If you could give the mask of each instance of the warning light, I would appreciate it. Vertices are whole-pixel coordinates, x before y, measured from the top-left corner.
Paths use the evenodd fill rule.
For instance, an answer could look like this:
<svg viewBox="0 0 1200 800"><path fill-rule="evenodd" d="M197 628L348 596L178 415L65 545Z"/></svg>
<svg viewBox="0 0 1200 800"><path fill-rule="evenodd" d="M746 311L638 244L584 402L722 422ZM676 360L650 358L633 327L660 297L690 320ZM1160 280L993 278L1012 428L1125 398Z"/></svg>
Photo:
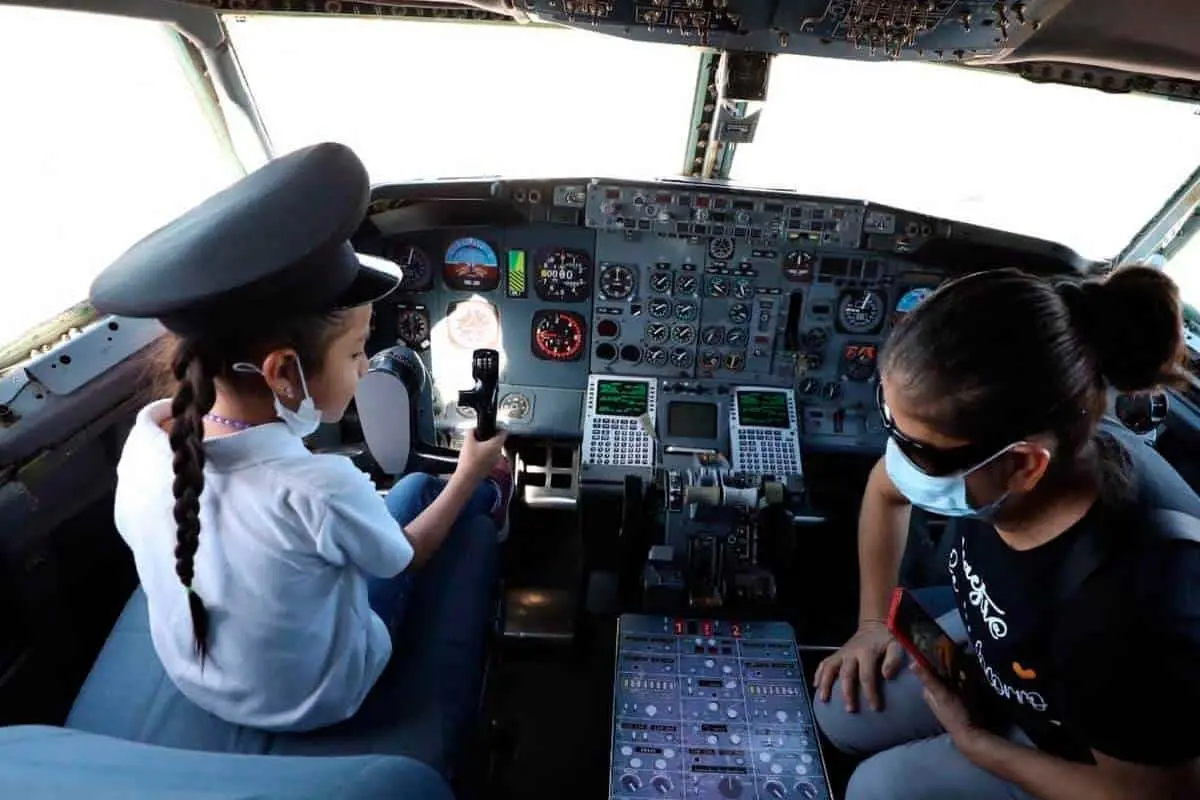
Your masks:
<svg viewBox="0 0 1200 800"><path fill-rule="evenodd" d="M741 623L735 622L730 624L731 635L735 638L741 638L742 634L742 627Z"/></svg>
<svg viewBox="0 0 1200 800"><path fill-rule="evenodd" d="M676 619L673 626L674 634L677 635L683 635L685 627L685 622L681 619Z"/></svg>
<svg viewBox="0 0 1200 800"><path fill-rule="evenodd" d="M709 620L704 620L702 623L702 631L704 636L708 637L712 636L713 632L713 622Z"/></svg>

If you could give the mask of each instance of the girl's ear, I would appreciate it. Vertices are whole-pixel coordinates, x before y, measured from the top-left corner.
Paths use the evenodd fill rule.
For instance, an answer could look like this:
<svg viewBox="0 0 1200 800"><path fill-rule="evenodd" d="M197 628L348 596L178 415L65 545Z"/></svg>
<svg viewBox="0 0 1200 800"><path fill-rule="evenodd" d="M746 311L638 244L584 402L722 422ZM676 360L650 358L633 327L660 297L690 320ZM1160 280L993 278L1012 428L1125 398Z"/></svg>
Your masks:
<svg viewBox="0 0 1200 800"><path fill-rule="evenodd" d="M298 396L299 378L297 367L297 356L294 350L289 348L270 351L265 357L261 366L263 376L270 390L278 396L286 399Z"/></svg>

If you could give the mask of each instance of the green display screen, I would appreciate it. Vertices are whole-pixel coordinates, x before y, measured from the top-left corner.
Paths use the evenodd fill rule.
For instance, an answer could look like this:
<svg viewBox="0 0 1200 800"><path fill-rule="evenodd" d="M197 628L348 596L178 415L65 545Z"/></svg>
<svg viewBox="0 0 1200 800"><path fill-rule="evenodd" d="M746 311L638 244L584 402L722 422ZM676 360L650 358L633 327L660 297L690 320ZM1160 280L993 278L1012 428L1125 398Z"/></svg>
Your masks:
<svg viewBox="0 0 1200 800"><path fill-rule="evenodd" d="M745 426L779 428L789 428L791 424L788 411L787 398L785 392L761 391L745 391L737 393L737 404L739 424Z"/></svg>
<svg viewBox="0 0 1200 800"><path fill-rule="evenodd" d="M601 380L597 382L595 410L596 414L626 417L637 417L647 412L649 383L640 381Z"/></svg>

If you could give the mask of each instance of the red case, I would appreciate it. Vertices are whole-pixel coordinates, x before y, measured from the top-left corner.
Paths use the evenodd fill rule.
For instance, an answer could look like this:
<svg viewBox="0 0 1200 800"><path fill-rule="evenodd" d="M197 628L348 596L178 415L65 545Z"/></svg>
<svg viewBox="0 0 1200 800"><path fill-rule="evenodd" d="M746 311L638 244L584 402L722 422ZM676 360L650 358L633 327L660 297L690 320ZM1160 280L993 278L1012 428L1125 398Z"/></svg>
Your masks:
<svg viewBox="0 0 1200 800"><path fill-rule="evenodd" d="M929 658L913 640L909 629L900 623L899 618L904 599L910 593L902 587L897 587L893 593L888 616L887 628L907 652L924 668L940 676L947 681L957 685L956 675L957 647L949 637L924 610L914 598L910 600L912 607L928 622L929 626L941 632L941 637L946 648L943 654L944 664L934 665Z"/></svg>

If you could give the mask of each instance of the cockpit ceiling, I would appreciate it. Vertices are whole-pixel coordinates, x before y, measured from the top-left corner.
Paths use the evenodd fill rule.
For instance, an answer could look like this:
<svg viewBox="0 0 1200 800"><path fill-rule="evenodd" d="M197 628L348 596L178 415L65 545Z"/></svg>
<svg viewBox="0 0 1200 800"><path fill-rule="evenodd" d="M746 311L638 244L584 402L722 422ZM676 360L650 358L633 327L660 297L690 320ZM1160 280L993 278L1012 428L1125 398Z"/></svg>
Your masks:
<svg viewBox="0 0 1200 800"><path fill-rule="evenodd" d="M1033 80L1088 86L1111 92L1140 91L1200 102L1200 4L1192 0L912 0L580 0L472 0L461 2L423 2L311 0L188 0L194 4L224 12L370 16L518 23L543 22L568 25L638 40L743 51L813 55L864 60L914 60L1006 69Z"/></svg>

